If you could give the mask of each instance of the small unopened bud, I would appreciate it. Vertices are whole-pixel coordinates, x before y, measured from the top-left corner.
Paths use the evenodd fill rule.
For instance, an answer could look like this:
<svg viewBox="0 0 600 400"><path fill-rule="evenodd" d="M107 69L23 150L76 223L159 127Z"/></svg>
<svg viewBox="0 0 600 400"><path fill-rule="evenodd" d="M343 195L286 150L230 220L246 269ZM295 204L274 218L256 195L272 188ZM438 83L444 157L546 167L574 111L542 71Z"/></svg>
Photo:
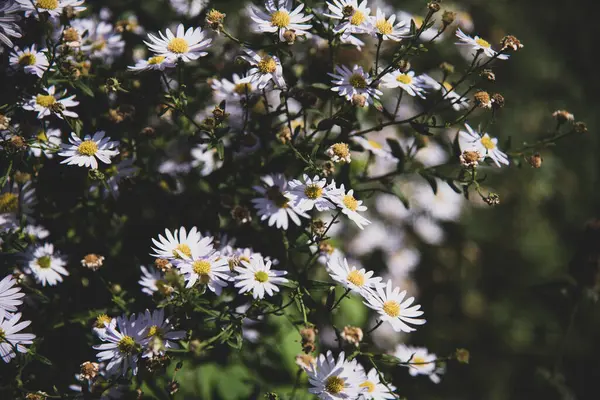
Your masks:
<svg viewBox="0 0 600 400"><path fill-rule="evenodd" d="M496 93L491 96L492 107L495 109L498 109L503 108L505 104L505 100L503 96L498 93Z"/></svg>
<svg viewBox="0 0 600 400"><path fill-rule="evenodd" d="M571 122L574 121L574 115L565 110L556 110L552 115L556 120L559 125L561 125L567 122Z"/></svg>
<svg viewBox="0 0 600 400"><path fill-rule="evenodd" d="M116 92L120 90L122 90L121 85L121 84L117 78L111 77L106 80L106 90L109 92ZM54 103L57 104L59 103Z"/></svg>
<svg viewBox="0 0 600 400"><path fill-rule="evenodd" d="M428 9L434 13L440 11L441 7L438 1L433 1L429 3L428 4Z"/></svg>
<svg viewBox="0 0 600 400"><path fill-rule="evenodd" d="M451 74L455 72L455 67L451 64L447 62L442 62L440 65L440 69L447 74Z"/></svg>
<svg viewBox="0 0 600 400"><path fill-rule="evenodd" d="M321 172L325 177L333 175L335 172L335 166L334 162L330 161L326 161L321 167Z"/></svg>
<svg viewBox="0 0 600 400"><path fill-rule="evenodd" d="M404 59L399 61L398 60L397 66L398 70L403 73L410 71L411 67L411 65L409 61Z"/></svg>
<svg viewBox="0 0 600 400"><path fill-rule="evenodd" d="M360 327L346 326L345 325L343 332L341 333L341 337L347 342L356 346L360 346L359 345L363 338L363 332L361 328Z"/></svg>
<svg viewBox="0 0 600 400"><path fill-rule="evenodd" d="M300 332L299 332L301 336L303 341L312 342L316 341L316 335L317 331L315 327L309 326L300 330Z"/></svg>
<svg viewBox="0 0 600 400"><path fill-rule="evenodd" d="M460 348L456 350L455 355L457 361L461 363L468 364L470 358L470 354L468 350L463 348Z"/></svg>
<svg viewBox="0 0 600 400"><path fill-rule="evenodd" d="M155 267L159 270L163 272L169 271L173 266L171 262L167 259L163 258L156 258L154 262Z"/></svg>
<svg viewBox="0 0 600 400"><path fill-rule="evenodd" d="M476 104L479 108L490 109L492 106L492 104L490 96L486 91L479 91L474 94L474 99Z"/></svg>
<svg viewBox="0 0 600 400"><path fill-rule="evenodd" d="M487 197L484 198L484 201L490 206L495 206L499 204L500 204L500 196L496 193L489 193Z"/></svg>
<svg viewBox="0 0 600 400"><path fill-rule="evenodd" d="M509 35L502 38L501 43L501 50L511 50L515 52L523 48L524 47L520 40L515 37L516 36Z"/></svg>
<svg viewBox="0 0 600 400"><path fill-rule="evenodd" d="M479 163L479 162L482 158L482 157L479 151L475 150L468 151L466 149L459 157L460 164L466 167L476 167Z"/></svg>
<svg viewBox="0 0 600 400"><path fill-rule="evenodd" d="M225 120L229 117L230 114L225 112L225 110L220 108L219 106L216 106L212 112L213 115L215 119L219 123Z"/></svg>
<svg viewBox="0 0 600 400"><path fill-rule="evenodd" d="M217 30L222 27L222 24L226 16L227 15L215 9L212 9L207 13L206 20L208 24L213 30Z"/></svg>
<svg viewBox="0 0 600 400"><path fill-rule="evenodd" d="M92 380L98 375L99 369L99 364L94 362L87 361L80 365L80 380Z"/></svg>
<svg viewBox="0 0 600 400"><path fill-rule="evenodd" d="M118 294L122 292L122 287L118 284L113 284L111 288L111 290L114 294Z"/></svg>
<svg viewBox="0 0 600 400"><path fill-rule="evenodd" d="M496 79L495 73L490 69L484 69L480 74L480 76L486 79L491 82L495 81Z"/></svg>
<svg viewBox="0 0 600 400"><path fill-rule="evenodd" d="M366 105L367 101L365 96L358 94L354 94L356 95L353 95L351 102L354 106L360 107L364 107Z"/></svg>
<svg viewBox="0 0 600 400"><path fill-rule="evenodd" d="M442 22L444 26L447 26L451 24L455 21L456 17L456 12L450 11L444 11L442 15Z"/></svg>
<svg viewBox="0 0 600 400"><path fill-rule="evenodd" d="M81 261L82 266L83 266L90 269L94 271L98 270L103 264L105 257L101 255L90 253L85 256Z"/></svg>
<svg viewBox="0 0 600 400"><path fill-rule="evenodd" d="M7 130L10 126L10 124L11 118L3 114L0 114L0 130Z"/></svg>
<svg viewBox="0 0 600 400"><path fill-rule="evenodd" d="M248 208L244 206L237 205L232 208L231 213L232 218L239 224L245 224L251 222L252 218L252 214Z"/></svg>
<svg viewBox="0 0 600 400"><path fill-rule="evenodd" d="M588 130L587 125L583 122L576 122L574 125L574 131L577 133L583 134L588 132Z"/></svg>
<svg viewBox="0 0 600 400"><path fill-rule="evenodd" d="M283 33L283 37L284 41L290 45L294 44L295 41L297 36L294 30L287 30Z"/></svg>
<svg viewBox="0 0 600 400"><path fill-rule="evenodd" d="M538 153L536 153L531 156L527 160L532 167L535 168L540 168L542 165L543 160L540 154Z"/></svg>

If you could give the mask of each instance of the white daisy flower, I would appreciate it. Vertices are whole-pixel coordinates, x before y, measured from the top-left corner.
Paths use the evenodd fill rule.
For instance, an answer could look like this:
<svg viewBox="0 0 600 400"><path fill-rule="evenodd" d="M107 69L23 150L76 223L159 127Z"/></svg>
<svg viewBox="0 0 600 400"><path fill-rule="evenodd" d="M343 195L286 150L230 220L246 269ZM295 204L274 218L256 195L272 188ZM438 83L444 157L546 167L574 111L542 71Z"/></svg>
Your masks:
<svg viewBox="0 0 600 400"><path fill-rule="evenodd" d="M371 86L372 80L369 75L365 72L361 66L355 65L353 66L352 70L345 66L336 65L335 69L336 73L335 74L327 73L333 78L331 91L338 92L340 96L345 97L348 101L352 101L355 96L363 96L368 104L373 104L373 98L378 99L382 94L382 92Z"/></svg>
<svg viewBox="0 0 600 400"><path fill-rule="evenodd" d="M186 337L186 331L174 331L169 319L164 317L164 309L160 308L152 312L146 310L145 314L139 318L144 318L143 326L145 325L143 335L146 338L141 342L146 348L142 356L144 358L152 357L157 355L161 356L165 354L165 349L177 349L181 347L173 340L180 340Z"/></svg>
<svg viewBox="0 0 600 400"><path fill-rule="evenodd" d="M336 360L330 350L326 355L320 354L315 364L311 364L306 371L308 376L309 382L312 387L308 389L310 393L316 395L322 400L356 399L361 393L366 391L366 388L358 386L363 382L361 371L356 371L355 364L346 361L344 352L341 352Z"/></svg>
<svg viewBox="0 0 600 400"><path fill-rule="evenodd" d="M158 258L164 258L169 260L196 259L201 257L205 257L213 252L213 237L202 237L201 233L194 226L188 233L184 227L178 229L172 232L165 228L165 236L158 234L158 240L152 239L153 244L157 247L152 247L153 252L151 255Z"/></svg>
<svg viewBox="0 0 600 400"><path fill-rule="evenodd" d="M385 14L382 10L378 8L376 15L370 17L370 29L373 36L380 37L383 41L388 40L399 41L407 37L407 31L405 28L405 22L401 20L396 21L396 15L392 13L389 18L386 19Z"/></svg>
<svg viewBox="0 0 600 400"><path fill-rule="evenodd" d="M9 181L0 191L0 231L9 230L18 227L21 216L25 216L28 221L32 221L31 215L33 208L37 203L33 186L31 181L21 184Z"/></svg>
<svg viewBox="0 0 600 400"><path fill-rule="evenodd" d="M443 373L443 369L437 367L436 361L437 357L434 353L429 353L426 348L409 346L402 344L397 345L393 355L404 363L410 363L407 365L402 365L408 367L410 376L426 375L435 383L439 383L441 379L438 374Z"/></svg>
<svg viewBox="0 0 600 400"><path fill-rule="evenodd" d="M258 254L253 254L249 262L241 260L242 267L236 267L234 270L240 274L234 277L236 281L235 287L239 288L239 294L251 291L254 299L263 299L266 293L271 296L280 291L278 285L289 281L281 276L287 275L287 271L271 270L272 261L266 260Z"/></svg>
<svg viewBox="0 0 600 400"><path fill-rule="evenodd" d="M93 169L98 169L98 164L97 159L106 164L111 164L111 157L115 156L120 153L116 148L120 142L116 141L111 141L109 136L105 136L105 131L98 131L93 136L87 135L82 140L73 131L69 140L70 144L62 144L62 151L58 155L67 158L60 163L63 164L83 166Z"/></svg>
<svg viewBox="0 0 600 400"><path fill-rule="evenodd" d="M94 59L100 59L107 64L112 64L115 58L123 54L125 43L120 34L116 33L112 24L104 21L96 21L92 19L78 19L73 21L73 27L79 32L87 32L87 36L85 36L80 48L85 54Z"/></svg>
<svg viewBox="0 0 600 400"><path fill-rule="evenodd" d="M152 34L147 34L151 42L145 42L150 50L161 56L164 56L171 60L176 60L180 59L186 62L194 60L209 54L203 50L209 49L212 39L205 39L205 35L200 28L188 28L186 32L183 24L179 24L175 36L170 29L166 29L166 35L159 31L160 38Z"/></svg>
<svg viewBox="0 0 600 400"><path fill-rule="evenodd" d="M46 12L52 17L60 17L66 7L72 8L75 13L80 12L86 9L86 7L82 5L85 0L15 0L25 12L25 16L35 15L39 19L40 13Z"/></svg>
<svg viewBox="0 0 600 400"><path fill-rule="evenodd" d="M331 195L330 199L338 205L341 209L343 214L344 214L355 223L362 230L366 225L370 224L370 221L358 213L368 210L366 206L362 205L363 202L356 199L353 195L354 191L350 189L347 193L343 184L342 184L339 191L335 195Z"/></svg>
<svg viewBox="0 0 600 400"><path fill-rule="evenodd" d="M36 143L29 146L29 150L35 157L39 157L43 154L49 159L53 158L55 152L60 149L61 142L61 131L57 129L50 128L45 131L41 130L36 136Z"/></svg>
<svg viewBox="0 0 600 400"><path fill-rule="evenodd" d="M283 89L286 85L283 75L283 71L281 63L278 57L274 55L266 55L262 56L249 49L244 49L246 55L239 56L244 60L248 62L251 66L248 75L250 82L256 85L258 90L262 90L266 88L270 81L273 81L277 88Z"/></svg>
<svg viewBox="0 0 600 400"><path fill-rule="evenodd" d="M8 275L0 281L0 309L10 313L17 311L17 307L23 303L23 300L21 300L25 295L25 293L21 292L21 288L17 284L16 279L12 275Z"/></svg>
<svg viewBox="0 0 600 400"><path fill-rule="evenodd" d="M45 53L48 49L43 49L37 52L35 44L22 50L15 46L10 56L9 61L13 68L17 70L21 69L28 74L36 74L39 78L43 76L44 72L48 69L49 63Z"/></svg>
<svg viewBox="0 0 600 400"><path fill-rule="evenodd" d="M389 88L401 88L411 96L418 96L425 99L424 93L424 88L420 85L420 81L415 79L415 75L414 71L409 71L405 73L396 70L387 74L382 77L382 86Z"/></svg>
<svg viewBox="0 0 600 400"><path fill-rule="evenodd" d="M138 282L142 288L142 292L148 295L152 296L155 292L159 290L157 283L162 280L162 274L156 269L151 267L147 268L143 264L140 268L142 273L140 280Z"/></svg>
<svg viewBox="0 0 600 400"><path fill-rule="evenodd" d="M32 240L32 241L37 240L41 240L45 239L49 236L50 232L42 226L38 225L26 225L22 230L25 235L29 236Z"/></svg>
<svg viewBox="0 0 600 400"><path fill-rule="evenodd" d="M60 256L59 252L55 252L52 244L48 243L33 247L28 254L28 258L26 272L33 274L37 282L41 283L43 287L47 285L54 286L63 280L62 276L69 276L69 272L64 267L67 263L64 257Z"/></svg>
<svg viewBox="0 0 600 400"><path fill-rule="evenodd" d="M397 160L392 154L387 144L383 145L376 141L371 139L367 139L360 136L353 136L351 140L358 144L366 150L371 152L377 156L385 159L392 160Z"/></svg>
<svg viewBox="0 0 600 400"><path fill-rule="evenodd" d="M305 6L302 3L292 11L292 0L277 0L277 4L274 0L267 0L265 4L268 14L267 14L251 4L248 9L250 17L256 24L256 30L259 32L278 33L279 40L283 42L286 41L284 34L287 31L291 31L297 36L303 36L307 35L312 26L311 24L306 24L306 22L312 19L313 15L305 15L301 12Z"/></svg>
<svg viewBox="0 0 600 400"><path fill-rule="evenodd" d="M342 39L346 38L348 41L348 37L354 34L368 33L369 29L370 8L367 5L367 0L363 0L359 5L358 0L334 0L331 2L326 2L330 13L325 16L342 21L334 28L334 33L342 33Z"/></svg>
<svg viewBox="0 0 600 400"><path fill-rule="evenodd" d="M187 283L186 288L192 288L197 281L206 286L214 293L220 295L223 288L227 286L230 279L229 275L230 271L228 259L222 256L217 252L213 253L205 257L192 258L178 263L177 267Z"/></svg>
<svg viewBox="0 0 600 400"><path fill-rule="evenodd" d="M128 69L132 71L139 72L151 70L157 70L162 71L168 68L174 68L176 65L176 61L169 59L165 56L155 56L147 59L138 60L135 66L128 66Z"/></svg>
<svg viewBox="0 0 600 400"><path fill-rule="evenodd" d="M217 149L215 148L209 148L208 144L199 144L191 150L191 154L192 158L191 166L198 169L200 176L208 176L213 172L218 169L223 165L223 161L219 159Z"/></svg>
<svg viewBox="0 0 600 400"><path fill-rule="evenodd" d="M358 386L365 389L361 394L360 399L369 400L380 400L397 399L398 397L393 393L396 389L393 385L389 384L387 386L381 382L378 371L374 367L365 375L363 371L364 381ZM362 366L360 366L361 370Z"/></svg>
<svg viewBox="0 0 600 400"><path fill-rule="evenodd" d="M254 82L252 82L251 77L244 75L241 76L234 73L232 76L232 81L225 79L214 79L210 80L211 88L213 89L213 93L217 101L234 99L238 100L246 97L255 92L257 88Z"/></svg>
<svg viewBox="0 0 600 400"><path fill-rule="evenodd" d="M108 343L97 345L92 347L96 350L100 350L97 355L100 362L107 362L106 371L109 376L120 374L125 376L129 368L132 368L133 375L137 375L138 368L137 364L144 340L143 333L144 329L144 317L138 318L133 314L128 318L124 315L111 320L106 329L104 335L98 337L103 341Z"/></svg>
<svg viewBox="0 0 600 400"><path fill-rule="evenodd" d="M309 211L315 208L319 211L324 211L334 209L335 205L328 199L328 193L332 185L328 186L325 178L322 179L315 175L312 180L308 175L304 174L301 181L296 179L289 182L289 194L294 206L304 212ZM334 182L332 187L335 187Z"/></svg>
<svg viewBox="0 0 600 400"><path fill-rule="evenodd" d="M261 179L268 187L258 186L254 186L253 189L260 193L263 197L252 199L253 203L262 222L268 219L268 226L275 226L279 229L287 230L289 225L288 219L291 219L296 225L301 226L300 216L308 219L308 215L293 206L293 199L290 199L291 195L286 196L288 183L285 177L281 174L263 176Z"/></svg>
<svg viewBox="0 0 600 400"><path fill-rule="evenodd" d="M464 123L468 131L459 131L459 141L460 149L463 151L467 150L480 152L478 153L482 155L482 160L486 157L490 157L497 167L501 167L501 164L509 165L510 163L508 156L497 147L498 139L490 137L486 132L482 136L471 128L468 124Z"/></svg>
<svg viewBox="0 0 600 400"><path fill-rule="evenodd" d="M381 277L373 277L374 273L373 271L367 271L363 268L359 270L355 266L349 267L347 259L342 257L335 258L332 258L327 264L328 272L332 279L340 283L344 287L356 293L363 295L371 289L375 289L380 286L383 286Z"/></svg>
<svg viewBox="0 0 600 400"><path fill-rule="evenodd" d="M43 88L44 92L32 97L29 101L22 106L25 110L33 111L38 113L37 118L42 119L52 114L54 114L61 119L65 116L72 118L77 118L78 114L68 109L71 107L77 106L79 102L74 100L76 96L63 97L67 94L66 89L62 95L57 95L55 86L51 86L48 88Z"/></svg>
<svg viewBox="0 0 600 400"><path fill-rule="evenodd" d="M380 320L390 322L393 328L397 332L404 332L408 333L417 330L408 324L418 325L422 325L426 323L425 319L416 318L424 314L420 309L420 305L411 306L415 299L411 297L405 299L406 295L406 291L401 292L398 287L392 288L392 281L389 279L385 287L379 287L368 296L366 298L365 305L378 312Z"/></svg>
<svg viewBox="0 0 600 400"><path fill-rule="evenodd" d="M19 4L8 1L0 5L0 41L7 46L12 48L13 44L10 38L20 38L22 37L20 28L16 22L20 20L20 16L15 14L21 11Z"/></svg>
<svg viewBox="0 0 600 400"><path fill-rule="evenodd" d="M499 53L491 48L491 44L478 36L472 37L466 34L459 28L458 28L455 35L459 38L460 42L456 42L457 45L462 45L471 46L473 50L477 52L481 52L490 58L495 56ZM501 54L497 56L497 59L504 60L508 59L509 55L505 54Z"/></svg>
<svg viewBox="0 0 600 400"><path fill-rule="evenodd" d="M30 345L36 337L34 334L18 333L31 324L31 321L23 321L19 323L22 315L21 313L11 314L7 314L4 309L0 309L0 355L5 363L9 363L12 359L16 357L15 349L21 353L27 353L27 348L23 345Z"/></svg>
<svg viewBox="0 0 600 400"><path fill-rule="evenodd" d="M422 88L426 89L430 89L443 92L442 93L448 101L449 100L452 106L455 111L459 111L465 109L469 107L469 101L466 97L459 94L456 89L452 84L447 81L440 83L428 75L426 74L422 74L414 78Z"/></svg>

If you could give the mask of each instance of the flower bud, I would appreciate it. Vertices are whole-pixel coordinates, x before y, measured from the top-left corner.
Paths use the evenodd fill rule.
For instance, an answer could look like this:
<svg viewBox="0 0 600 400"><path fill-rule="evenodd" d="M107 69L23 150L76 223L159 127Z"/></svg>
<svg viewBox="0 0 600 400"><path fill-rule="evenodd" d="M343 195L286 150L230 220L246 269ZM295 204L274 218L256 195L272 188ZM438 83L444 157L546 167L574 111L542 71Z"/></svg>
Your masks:
<svg viewBox="0 0 600 400"><path fill-rule="evenodd" d="M450 11L444 11L442 15L442 22L444 26L445 27L451 24L455 21L456 15L457 15L456 12Z"/></svg>
<svg viewBox="0 0 600 400"><path fill-rule="evenodd" d="M456 349L455 356L458 362L466 364L469 364L470 354L468 350L463 348Z"/></svg>
<svg viewBox="0 0 600 400"><path fill-rule="evenodd" d="M438 1L430 1L432 2L428 3L428 9L433 13L440 11L441 7Z"/></svg>
<svg viewBox="0 0 600 400"><path fill-rule="evenodd" d="M353 105L359 107L363 107L366 105L367 101L365 96L358 94L353 95L353 96L351 101Z"/></svg>
<svg viewBox="0 0 600 400"><path fill-rule="evenodd" d="M574 131L577 133L583 134L588 132L588 130L587 125L583 122L576 122L574 125Z"/></svg>
<svg viewBox="0 0 600 400"><path fill-rule="evenodd" d="M482 157L479 151L475 150L469 151L466 150L460 155L459 160L461 164L462 165L466 167L476 167L479 163L479 162L482 158Z"/></svg>
<svg viewBox="0 0 600 400"><path fill-rule="evenodd" d="M503 96L498 93L496 93L491 96L492 107L497 110L498 109L503 108L505 104L505 100Z"/></svg>
<svg viewBox="0 0 600 400"><path fill-rule="evenodd" d="M511 50L515 52L519 50L524 47L522 43L515 36L509 35L504 37L501 41L501 50Z"/></svg>
<svg viewBox="0 0 600 400"><path fill-rule="evenodd" d="M284 41L290 45L294 44L294 43L296 39L296 34L294 30L287 30L283 33L283 37Z"/></svg>
<svg viewBox="0 0 600 400"><path fill-rule="evenodd" d="M489 93L488 93L484 91L479 91L474 94L474 98L476 105L480 108L487 109L491 109L492 105L491 99Z"/></svg>
<svg viewBox="0 0 600 400"><path fill-rule="evenodd" d="M212 9L207 13L206 20L211 29L216 30L220 29L222 26L222 24L226 16L227 15L215 9Z"/></svg>
<svg viewBox="0 0 600 400"><path fill-rule="evenodd" d="M556 120L559 126L567 122L572 122L574 119L574 115L565 110L556 110L552 115Z"/></svg>
<svg viewBox="0 0 600 400"><path fill-rule="evenodd" d="M535 153L527 159L527 160L532 167L535 168L540 168L542 165L543 160L540 154L539 153Z"/></svg>
<svg viewBox="0 0 600 400"><path fill-rule="evenodd" d="M95 253L90 253L85 256L81 261L82 266L83 266L90 269L94 271L98 270L103 264L105 257L101 255L93 254Z"/></svg>
<svg viewBox="0 0 600 400"><path fill-rule="evenodd" d="M80 380L92 380L98 375L99 369L99 364L94 362L87 361L80 365Z"/></svg>
<svg viewBox="0 0 600 400"><path fill-rule="evenodd" d="M163 258L156 258L154 262L155 267L159 270L163 272L165 272L169 270L173 267L172 263L167 259Z"/></svg>
<svg viewBox="0 0 600 400"><path fill-rule="evenodd" d="M451 74L455 72L455 67L451 64L447 62L442 62L439 67L443 72L447 74Z"/></svg>
<svg viewBox="0 0 600 400"><path fill-rule="evenodd" d="M363 332L361 328L360 327L346 326L345 325L343 332L341 333L341 337L347 342L356 346L360 346L359 345L363 338Z"/></svg>
<svg viewBox="0 0 600 400"><path fill-rule="evenodd" d="M480 76L486 79L491 82L493 82L496 80L495 73L490 69L484 69L480 74Z"/></svg>

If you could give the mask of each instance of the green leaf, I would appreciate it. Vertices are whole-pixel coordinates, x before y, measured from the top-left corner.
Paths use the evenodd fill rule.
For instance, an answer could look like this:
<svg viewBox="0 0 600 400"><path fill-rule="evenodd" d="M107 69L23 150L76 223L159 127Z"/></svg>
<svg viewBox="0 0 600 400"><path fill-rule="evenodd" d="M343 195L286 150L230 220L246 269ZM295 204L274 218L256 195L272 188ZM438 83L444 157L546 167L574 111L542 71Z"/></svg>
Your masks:
<svg viewBox="0 0 600 400"><path fill-rule="evenodd" d="M93 97L95 96L93 91L92 91L90 87L89 87L84 83L80 80L78 80L74 82L75 87L76 87L82 91L85 95L89 97Z"/></svg>

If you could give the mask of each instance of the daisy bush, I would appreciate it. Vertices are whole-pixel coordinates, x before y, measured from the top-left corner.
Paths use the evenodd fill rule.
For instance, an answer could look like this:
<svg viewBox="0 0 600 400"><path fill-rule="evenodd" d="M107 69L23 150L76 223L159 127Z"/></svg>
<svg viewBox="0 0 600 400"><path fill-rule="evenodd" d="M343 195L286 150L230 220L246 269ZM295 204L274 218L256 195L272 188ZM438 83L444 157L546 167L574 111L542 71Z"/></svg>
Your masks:
<svg viewBox="0 0 600 400"><path fill-rule="evenodd" d="M439 289L451 277L467 283L468 269L437 268L456 259L486 258L474 248L475 230L460 229L471 214L481 216L472 224L484 230L502 230L488 219L514 195L503 182L519 179L536 182L529 170L541 168L543 157L552 157L552 147L567 140L584 148L586 126L566 110L549 110L545 118L531 119L526 133L507 129L504 120L517 98L497 93L507 67L529 49L511 32L476 23L462 6L439 1L415 2L409 13L393 2L369 0L217 2L200 0L140 2L65 0L5 0L0 7L0 54L2 61L0 113L0 399L76 398L81 399L347 399L468 398L430 387L470 386L460 377L469 366L469 333L450 322L460 303L474 319L485 314L481 292ZM556 377L566 348L554 348ZM567 320L572 327L577 304ZM493 398L480 392L475 398Z"/></svg>

